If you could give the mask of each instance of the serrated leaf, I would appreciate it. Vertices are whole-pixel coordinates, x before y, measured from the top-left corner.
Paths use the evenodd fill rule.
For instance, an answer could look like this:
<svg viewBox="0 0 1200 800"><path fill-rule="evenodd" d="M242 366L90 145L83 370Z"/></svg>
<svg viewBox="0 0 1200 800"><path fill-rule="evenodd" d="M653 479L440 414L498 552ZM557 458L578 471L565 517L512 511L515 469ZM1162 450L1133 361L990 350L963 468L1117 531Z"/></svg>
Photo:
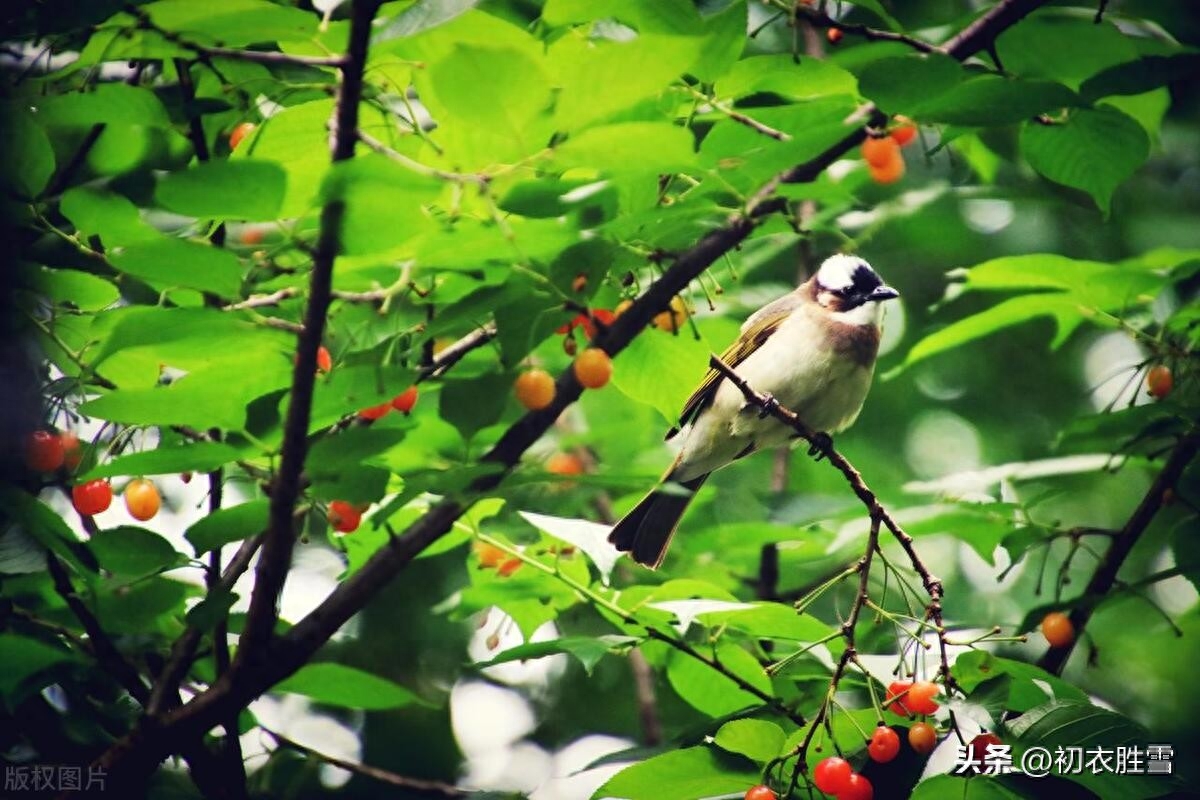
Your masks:
<svg viewBox="0 0 1200 800"><path fill-rule="evenodd" d="M18 108L0 106L0 140L5 143L5 156L0 162L0 186L7 186L16 196L32 199L45 188L55 170L55 154L45 130L35 122L28 113Z"/></svg>
<svg viewBox="0 0 1200 800"><path fill-rule="evenodd" d="M1177 53L1168 56L1150 55L1106 68L1085 80L1080 87L1080 95L1087 102L1094 102L1105 97L1138 95L1200 74L1200 53Z"/></svg>
<svg viewBox="0 0 1200 800"><path fill-rule="evenodd" d="M789 54L752 55L736 62L726 75L718 79L715 87L718 97L738 98L760 93L770 93L794 101L834 95L857 95L857 81L853 74L838 66L818 58L802 58L798 64ZM746 110L752 116L754 111Z"/></svg>
<svg viewBox="0 0 1200 800"><path fill-rule="evenodd" d="M347 708L363 710L381 710L398 708L420 701L412 692L388 679L377 676L356 668L332 662L308 663L295 673L273 687L272 691L301 694L319 703Z"/></svg>
<svg viewBox="0 0 1200 800"><path fill-rule="evenodd" d="M120 292L110 281L95 275L77 270L39 266L33 277L33 282L39 291L58 305L72 306L84 311L97 311L112 305L120 298Z"/></svg>
<svg viewBox="0 0 1200 800"><path fill-rule="evenodd" d="M667 752L627 767L602 785L592 796L592 800L603 798L616 798L622 800L693 800L697 798L741 794L761 780L757 769L748 761L739 757L729 756L709 747L692 747Z"/></svg>
<svg viewBox="0 0 1200 800"><path fill-rule="evenodd" d="M1023 712L1054 698L1071 701L1086 702L1087 695L1075 686L1045 671L1034 665L1003 658L981 651L974 651L960 655L953 666L953 674L964 690L969 692L985 681L1002 674L1010 676L1011 680L1006 708L1012 711Z"/></svg>
<svg viewBox="0 0 1200 800"><path fill-rule="evenodd" d="M676 125L654 122L623 122L594 127L570 138L555 150L555 161L565 168L578 167L592 169L605 173L642 172L665 173L683 171L691 168L695 161L693 136L687 129Z"/></svg>
<svg viewBox="0 0 1200 800"><path fill-rule="evenodd" d="M1021 150L1032 166L1047 179L1089 193L1106 219L1109 213L1111 197L1116 188L1136 171L1149 155L1149 138L1140 124L1121 112L1109 107L1072 110L1064 122L1047 125L1029 121L1022 128L1020 139Z"/></svg>
<svg viewBox="0 0 1200 800"><path fill-rule="evenodd" d="M180 214L204 219L261 221L277 219L286 186L286 175L282 167L272 162L246 159L232 160L226 159L199 163L187 170L170 173L161 180L156 189L156 198L165 208Z"/></svg>
<svg viewBox="0 0 1200 800"><path fill-rule="evenodd" d="M272 41L303 41L313 38L317 32L318 17L312 13L262 0L222 0L216 5L198 4L190 0L159 0L143 6L139 10L149 15L157 26L184 36L190 41L199 41L233 47Z"/></svg>
<svg viewBox="0 0 1200 800"><path fill-rule="evenodd" d="M160 447L152 450L121 456L109 462L95 467L78 478L83 481L104 477L157 475L187 472L209 472L237 459L240 455L238 450L226 444L214 442L199 442L192 444L170 447Z"/></svg>
<svg viewBox="0 0 1200 800"><path fill-rule="evenodd" d="M375 37L377 44L400 38L409 37L446 23L474 8L480 0L425 0L411 5L391 19Z"/></svg>
<svg viewBox="0 0 1200 800"><path fill-rule="evenodd" d="M8 517L19 525L20 529L56 556L68 562L79 572L94 572L96 568L95 559L82 545L75 534L61 517L38 499L13 486L0 483L0 507Z"/></svg>
<svg viewBox="0 0 1200 800"><path fill-rule="evenodd" d="M441 187L435 180L417 175L382 155L369 154L333 165L329 171L321 188L321 198L324 203L339 202L345 204L339 231L341 253L348 255L386 253L403 245L417 234L431 227L432 223L422 210L422 204L433 198Z"/></svg>
<svg viewBox="0 0 1200 800"><path fill-rule="evenodd" d="M238 541L258 534L264 531L268 522L269 501L265 499L257 499L229 508L225 508L209 514L192 525L185 533L185 537L195 549L197 556L231 542Z"/></svg>
<svg viewBox="0 0 1200 800"><path fill-rule="evenodd" d="M745 756L756 762L764 763L780 755L786 738L783 730L774 723L763 720L751 719L741 719L728 722L721 726L714 738L716 745L729 752Z"/></svg>
<svg viewBox="0 0 1200 800"><path fill-rule="evenodd" d="M961 65L951 57L941 54L910 54L902 56L885 58L872 62L858 74L858 88L861 93L887 112L892 114L901 113L908 114L910 109L952 90L962 79L964 74Z"/></svg>
<svg viewBox="0 0 1200 800"><path fill-rule="evenodd" d="M696 339L686 327L676 334L653 330L634 339L620 355L615 366L612 382L627 397L650 405L657 409L669 424L677 424L679 414L691 391L705 375L712 348L702 339Z"/></svg>
<svg viewBox="0 0 1200 800"><path fill-rule="evenodd" d="M429 67L434 96L429 102L450 116L452 124L484 127L529 149L540 143L523 141L530 132L527 127L529 120L548 107L550 99L550 85L541 65L520 50L457 43L446 56Z"/></svg>
<svg viewBox="0 0 1200 800"><path fill-rule="evenodd" d="M1062 84L1041 80L1025 80L995 76L982 76L961 83L941 94L910 107L905 113L917 120L966 126L994 126L1021 122L1041 113L1077 105L1080 99Z"/></svg>

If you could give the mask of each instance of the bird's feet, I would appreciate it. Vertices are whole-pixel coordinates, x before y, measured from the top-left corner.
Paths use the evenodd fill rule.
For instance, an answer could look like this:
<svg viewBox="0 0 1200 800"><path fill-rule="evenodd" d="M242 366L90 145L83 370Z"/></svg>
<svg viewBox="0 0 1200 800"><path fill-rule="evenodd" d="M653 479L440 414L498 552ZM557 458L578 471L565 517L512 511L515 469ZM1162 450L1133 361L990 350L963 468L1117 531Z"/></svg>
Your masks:
<svg viewBox="0 0 1200 800"><path fill-rule="evenodd" d="M813 456L816 461L820 461L825 457L832 446L832 438L828 433L822 432L815 432L810 442L810 447L808 451L808 455Z"/></svg>
<svg viewBox="0 0 1200 800"><path fill-rule="evenodd" d="M770 393L762 393L763 401L758 414L759 419L763 419L771 415L780 408L780 404Z"/></svg>

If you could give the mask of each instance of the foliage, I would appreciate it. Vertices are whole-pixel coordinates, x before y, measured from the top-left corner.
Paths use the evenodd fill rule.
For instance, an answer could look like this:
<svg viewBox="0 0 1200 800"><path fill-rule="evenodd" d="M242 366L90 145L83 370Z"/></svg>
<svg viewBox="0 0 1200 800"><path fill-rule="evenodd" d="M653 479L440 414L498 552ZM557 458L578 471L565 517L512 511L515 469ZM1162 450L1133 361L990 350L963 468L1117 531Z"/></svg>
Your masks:
<svg viewBox="0 0 1200 800"><path fill-rule="evenodd" d="M499 0L348 1L326 13L282 0L35 3L15 13L3 75L3 218L11 255L0 524L0 735L6 759L100 765L131 795L369 796L478 788L548 796L549 767L488 774L471 729L515 729L492 756L524 737L586 775L561 796L684 798L739 794L759 783L802 797L813 765L836 750L874 783L877 796L1161 797L1195 785L1195 681L1200 491L1197 134L1198 29L1182 4L1102 3L1099 9L1005 0L979 12L972 3ZM660 573L617 558L604 537L671 461L661 435L744 319L839 250L863 255L902 293L903 316L888 319L876 385L859 422L815 463L800 451L758 455L716 475L696 499ZM1020 755L1031 748L1174 745L1174 776L1073 773L1053 778L951 774L956 743L993 730ZM873 764L865 751L872 726L913 724L882 701L896 676L939 681L939 751ZM73 484L147 477L164 492L164 513L135 526L120 500L93 518L70 509ZM349 785L330 787L312 765L336 760L277 721L282 706L351 733ZM898 183L875 183L856 146L895 127L900 116L920 126ZM78 433L78 462L34 473L21 454L33 429ZM533 366L558 376L550 405L528 412L511 388ZM589 345L614 357L611 385L583 390L571 363ZM485 682L532 718L527 728L460 699ZM1077 643L1048 651L1036 627L1049 610L1070 613ZM599 732L622 738L601 760L567 761L567 745ZM336 533L328 521L331 500L367 509L356 532ZM1159 364L1171 369L1173 389L1150 398L1144 376ZM188 760L194 787L155 765L174 754ZM387 404L414 384L420 399L399 411ZM244 758L267 738L266 759Z"/></svg>

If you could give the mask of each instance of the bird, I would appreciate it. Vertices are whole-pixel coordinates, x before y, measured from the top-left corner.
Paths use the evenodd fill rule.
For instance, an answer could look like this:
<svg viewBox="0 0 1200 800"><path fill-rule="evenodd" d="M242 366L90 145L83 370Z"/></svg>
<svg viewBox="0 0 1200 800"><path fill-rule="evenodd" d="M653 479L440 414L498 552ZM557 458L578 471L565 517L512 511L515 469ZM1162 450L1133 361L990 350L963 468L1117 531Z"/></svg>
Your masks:
<svg viewBox="0 0 1200 800"><path fill-rule="evenodd" d="M854 255L834 254L825 260L814 275L794 290L759 309L744 322L737 338L721 357L753 389L795 412L809 429L825 437L848 428L859 415L871 383L880 340L883 302L900 296L898 291L884 283L867 261ZM774 448L798 437L794 429L747 402L743 392L713 368L683 406L678 423L665 437L683 442L678 454L657 485L613 527L607 539L620 551L626 551L639 563L656 570L661 564L678 525L693 496L713 472L755 452Z"/></svg>

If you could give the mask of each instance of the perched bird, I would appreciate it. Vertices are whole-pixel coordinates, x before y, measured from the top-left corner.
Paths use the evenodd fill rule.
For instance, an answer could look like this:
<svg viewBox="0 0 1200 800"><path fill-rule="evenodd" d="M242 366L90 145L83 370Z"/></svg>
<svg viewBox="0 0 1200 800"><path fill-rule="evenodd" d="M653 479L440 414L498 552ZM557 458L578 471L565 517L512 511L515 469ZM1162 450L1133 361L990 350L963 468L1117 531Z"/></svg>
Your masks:
<svg viewBox="0 0 1200 800"><path fill-rule="evenodd" d="M745 321L738 338L721 357L757 392L768 394L785 407L796 412L811 431L831 434L846 429L858 416L870 386L880 338L881 302L899 296L896 290L884 284L865 259L847 255L834 255L826 260L815 275L792 292L764 306ZM712 472L754 452L775 447L797 437L792 428L748 405L741 391L713 369L684 405L679 426L667 433L667 440L682 435L682 448L659 484L615 525L608 539L621 551L629 551L635 560L654 569L660 564L676 528L692 497Z"/></svg>

